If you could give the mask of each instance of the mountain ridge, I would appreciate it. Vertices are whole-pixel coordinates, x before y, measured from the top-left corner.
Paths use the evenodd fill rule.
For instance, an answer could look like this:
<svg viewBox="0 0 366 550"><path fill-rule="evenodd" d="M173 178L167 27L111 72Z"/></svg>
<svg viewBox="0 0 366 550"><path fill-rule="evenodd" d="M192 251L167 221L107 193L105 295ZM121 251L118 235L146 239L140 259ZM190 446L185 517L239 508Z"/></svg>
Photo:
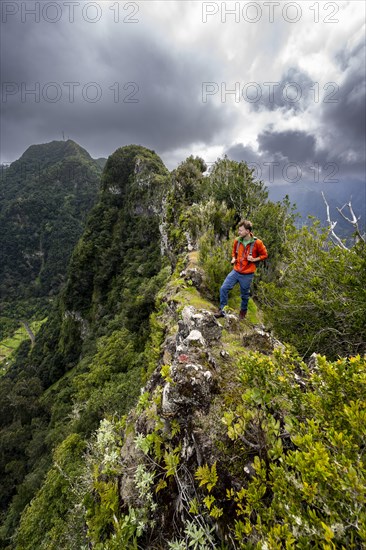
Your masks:
<svg viewBox="0 0 366 550"><path fill-rule="evenodd" d="M344 349L340 329L346 327L350 347L360 349L362 281L353 276L365 260L361 242L353 252L330 246L317 228L296 232L289 203L271 203L261 182L255 181L246 166L226 159L218 160L209 178L203 175L207 167L201 158L188 157L171 175L155 152L133 144L118 150L107 160L99 195L69 261L66 280L33 344L21 346L13 364L0 381L1 469L4 479L0 492L2 512L1 543L9 550L79 549L87 546L100 550L219 547L229 550L253 547L294 548L294 544L326 545L331 539L346 546L362 536L362 529L347 528L348 522L361 525L364 518L356 503L362 498L363 463L355 459L365 440L361 427L364 360L359 356L332 361L310 354L318 344L330 349L316 334L328 307L328 289L337 291L336 311L327 317L332 333L332 353ZM214 316L219 288L230 267L231 247L237 221L243 210L258 229L268 248L271 264L257 271L253 297L265 308L261 312L252 299L245 322L238 320L240 297L234 289L224 321L217 321ZM279 344L260 322L270 309L281 321L282 334L291 339L293 347ZM293 346L303 344L301 329L314 346L303 361ZM358 305L357 311L345 306L347 300ZM309 283L300 291L298 279ZM347 511L339 503L341 494Z"/></svg>

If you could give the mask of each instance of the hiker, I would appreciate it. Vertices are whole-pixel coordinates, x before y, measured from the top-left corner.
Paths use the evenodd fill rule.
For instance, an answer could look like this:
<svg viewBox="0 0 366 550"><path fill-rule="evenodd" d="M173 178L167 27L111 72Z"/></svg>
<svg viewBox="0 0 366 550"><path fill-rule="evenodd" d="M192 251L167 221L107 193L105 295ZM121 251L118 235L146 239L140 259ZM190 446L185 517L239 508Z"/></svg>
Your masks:
<svg viewBox="0 0 366 550"><path fill-rule="evenodd" d="M224 307L228 304L228 293L238 282L240 286L241 298L241 307L239 315L239 319L244 319L247 313L247 309L251 284L258 262L265 260L268 256L267 251L265 246L261 240L253 236L252 229L252 223L248 220L241 220L238 225L238 238L235 239L232 250L232 258L231 263L234 266L232 271L227 276L220 289L220 310L215 315L216 318L225 317Z"/></svg>

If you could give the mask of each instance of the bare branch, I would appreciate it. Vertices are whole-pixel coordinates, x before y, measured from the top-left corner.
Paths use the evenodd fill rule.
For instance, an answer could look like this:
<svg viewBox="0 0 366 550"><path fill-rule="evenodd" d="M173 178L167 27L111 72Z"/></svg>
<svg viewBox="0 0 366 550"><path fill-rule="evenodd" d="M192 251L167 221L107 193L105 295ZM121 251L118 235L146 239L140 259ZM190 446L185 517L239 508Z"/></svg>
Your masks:
<svg viewBox="0 0 366 550"><path fill-rule="evenodd" d="M361 234L358 224L359 219L360 221L361 215L357 218L353 210L351 202L347 203L346 203L340 208L337 207L338 212L342 215L341 216L355 228L356 241L357 243L360 239L364 242L366 242L366 236ZM343 212L343 210L347 205L348 207L351 215L351 219L346 216Z"/></svg>
<svg viewBox="0 0 366 550"><path fill-rule="evenodd" d="M326 206L327 216L327 221L329 225L329 231L338 246L345 250L349 250L344 244L341 239L337 236L334 230L335 226L336 226L337 222L332 222L330 218L330 210L323 191L321 193Z"/></svg>
<svg viewBox="0 0 366 550"><path fill-rule="evenodd" d="M352 206L351 202L347 203L346 203L340 208L337 207L338 212L340 213L345 220L354 225L357 223L360 218L361 217L357 218L356 217L352 208ZM352 219L350 219L342 212L343 210L347 205L349 209L352 216Z"/></svg>

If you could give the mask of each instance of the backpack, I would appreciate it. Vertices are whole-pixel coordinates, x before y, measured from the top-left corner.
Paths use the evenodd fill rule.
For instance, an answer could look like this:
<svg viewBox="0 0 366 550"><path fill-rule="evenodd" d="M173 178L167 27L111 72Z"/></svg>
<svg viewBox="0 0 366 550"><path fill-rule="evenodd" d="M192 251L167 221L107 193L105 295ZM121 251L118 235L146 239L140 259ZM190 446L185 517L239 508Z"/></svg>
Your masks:
<svg viewBox="0 0 366 550"><path fill-rule="evenodd" d="M269 270L268 258L264 260L263 259L260 263L259 261L259 265L261 265L263 270L266 272L270 271ZM254 236L253 235L254 243L253 241L250 245L249 254L252 255L253 250L255 242L258 238ZM238 240L237 243L235 252L235 256L237 259L238 254L239 244L240 244Z"/></svg>
<svg viewBox="0 0 366 550"><path fill-rule="evenodd" d="M254 240L255 241L250 244L249 255L252 255L253 250L255 242L257 239L257 237L253 237ZM235 252L235 256L237 259L238 254L239 244L240 244L238 240L237 243Z"/></svg>

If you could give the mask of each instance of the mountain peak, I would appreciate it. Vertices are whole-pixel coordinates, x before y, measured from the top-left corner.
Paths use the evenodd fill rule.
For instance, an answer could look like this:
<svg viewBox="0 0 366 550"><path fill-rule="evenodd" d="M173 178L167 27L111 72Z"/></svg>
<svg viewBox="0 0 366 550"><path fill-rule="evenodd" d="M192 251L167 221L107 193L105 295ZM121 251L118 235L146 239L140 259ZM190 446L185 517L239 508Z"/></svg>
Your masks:
<svg viewBox="0 0 366 550"><path fill-rule="evenodd" d="M70 139L66 141L59 141L55 140L47 143L31 145L18 160L23 161L33 160L46 161L50 163L59 161L62 158L73 156L81 156L91 160L91 157L87 151L74 141Z"/></svg>

